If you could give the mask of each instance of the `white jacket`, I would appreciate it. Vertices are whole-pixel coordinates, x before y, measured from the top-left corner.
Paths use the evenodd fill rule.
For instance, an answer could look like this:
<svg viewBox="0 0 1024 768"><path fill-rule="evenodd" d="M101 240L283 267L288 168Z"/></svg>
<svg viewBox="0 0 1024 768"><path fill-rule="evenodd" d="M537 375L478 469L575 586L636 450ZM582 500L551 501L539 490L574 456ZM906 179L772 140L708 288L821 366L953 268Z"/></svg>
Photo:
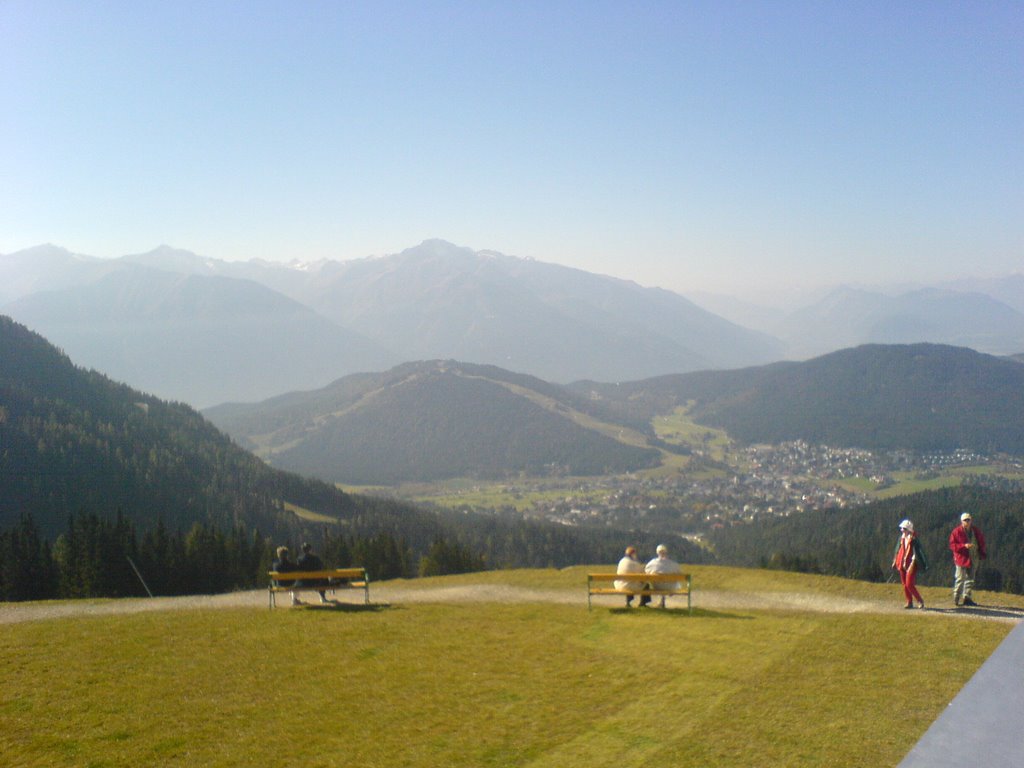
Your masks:
<svg viewBox="0 0 1024 768"><path fill-rule="evenodd" d="M658 556L648 562L645 568L645 572L649 574L670 574L681 573L680 565L668 557ZM677 581L675 584L667 583L660 583L655 586L659 588L674 589L679 589L680 585Z"/></svg>
<svg viewBox="0 0 1024 768"><path fill-rule="evenodd" d="M628 556L624 556L619 562L617 568L617 574L621 574L644 573L644 567L640 562ZM638 590L643 588L643 582L619 580L614 580L614 587L619 590Z"/></svg>

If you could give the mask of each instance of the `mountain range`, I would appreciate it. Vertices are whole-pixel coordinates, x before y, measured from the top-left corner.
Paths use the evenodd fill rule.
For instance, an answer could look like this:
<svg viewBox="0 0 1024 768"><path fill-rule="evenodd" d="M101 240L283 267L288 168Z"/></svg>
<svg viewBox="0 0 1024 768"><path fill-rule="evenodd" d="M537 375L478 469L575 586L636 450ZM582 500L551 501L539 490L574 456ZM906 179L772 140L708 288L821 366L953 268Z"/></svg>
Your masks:
<svg viewBox="0 0 1024 768"><path fill-rule="evenodd" d="M921 288L892 296L842 286L814 304L794 311L772 326L774 332L785 341L792 355L801 358L868 343L895 344L934 342L966 347L996 355L1007 355L1021 352L1024 339L1024 312L984 293L934 288Z"/></svg>
<svg viewBox="0 0 1024 768"><path fill-rule="evenodd" d="M585 272L484 251L476 252L434 239L392 256L351 261L285 265L259 261L225 262L166 247L109 261L76 255L50 245L0 257L1 310L45 336L82 364L155 394L201 407L228 401L253 401L294 389L320 387L345 374L377 370L409 360L450 359L503 366L564 383L581 377L608 380L706 368L732 367L767 362L782 353L779 343L766 335L741 328L702 309L677 294Z"/></svg>
<svg viewBox="0 0 1024 768"><path fill-rule="evenodd" d="M408 361L444 359L501 367L562 384L580 380L633 381L668 374L749 367L784 359L799 360L866 343L943 343L1000 355L1024 353L1024 274L894 292L844 287L802 306L770 310L727 297L689 299L671 291L487 250L477 251L430 239L397 254L354 260L280 263L257 260L229 262L166 246L144 253L102 260L46 244L0 257L0 310L45 336L80 363L157 396L202 407L228 402L254 402L297 389L317 389L348 374L383 370Z"/></svg>
<svg viewBox="0 0 1024 768"><path fill-rule="evenodd" d="M216 402L226 399L260 399L298 387L324 383L353 370L371 370L395 364L398 358L376 343L338 325L296 301L257 282L242 278L171 271L141 264L131 259L112 261L80 258L47 246L3 261L8 295L20 288L21 295L6 304L6 313L53 341L78 362L157 396L192 404Z"/></svg>
<svg viewBox="0 0 1024 768"><path fill-rule="evenodd" d="M841 285L819 294L808 293L784 308L773 304L769 306L720 295L695 293L690 296L699 305L744 326L755 327L784 342L787 359L805 359L841 349L866 344L895 344L925 342L969 347L993 355L1019 354L1024 348L1024 274L1016 274L997 279L968 279L931 286L862 287Z"/></svg>
<svg viewBox="0 0 1024 768"><path fill-rule="evenodd" d="M663 445L652 432L653 417L686 407L696 423L722 428L741 443L774 443L797 440L840 447L952 451L960 448L1024 455L1024 366L1017 362L945 345L865 345L801 362L786 362L729 371L690 372L618 384L579 382L565 387L497 368L444 361L404 364L384 373L347 376L320 390L292 393L260 403L222 405L203 412L213 423L275 466L337 482L386 485L462 477L487 478L558 474L595 475L633 471L659 464Z"/></svg>

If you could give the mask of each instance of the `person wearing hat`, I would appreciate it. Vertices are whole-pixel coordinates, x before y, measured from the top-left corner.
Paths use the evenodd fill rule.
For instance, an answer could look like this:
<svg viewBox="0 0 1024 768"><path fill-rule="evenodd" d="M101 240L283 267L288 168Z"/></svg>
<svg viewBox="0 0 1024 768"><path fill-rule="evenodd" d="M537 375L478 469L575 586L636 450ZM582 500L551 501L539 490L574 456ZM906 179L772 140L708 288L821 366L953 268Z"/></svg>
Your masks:
<svg viewBox="0 0 1024 768"><path fill-rule="evenodd" d="M668 557L668 550L666 546L662 544L657 546L656 550L657 556L646 564L645 568L645 572L649 574L673 574L681 572L679 564ZM662 584L663 588L670 589L679 589L679 583L673 584ZM645 605L650 602L650 596L645 596L641 598L641 605ZM662 595L660 604L663 609L665 606L665 597Z"/></svg>
<svg viewBox="0 0 1024 768"><path fill-rule="evenodd" d="M987 557L985 540L981 530L974 526L971 514L965 511L960 516L960 524L950 533L949 546L952 552L955 568L955 576L953 590L953 605L976 606L971 597L979 563Z"/></svg>
<svg viewBox="0 0 1024 768"><path fill-rule="evenodd" d="M628 546L625 550L625 554L620 560L617 567L616 574L629 574L644 573L644 568L637 558L637 552L635 546ZM640 590L644 586L643 582L622 580L614 580L614 587L619 590ZM633 595L626 595L626 607L631 607Z"/></svg>
<svg viewBox="0 0 1024 768"><path fill-rule="evenodd" d="M900 535L894 555L892 566L899 573L906 600L905 608L910 609L914 607L915 599L921 609L924 609L924 601L916 587L916 576L919 569L926 570L927 566L922 548L916 534L912 521L905 519L899 525Z"/></svg>

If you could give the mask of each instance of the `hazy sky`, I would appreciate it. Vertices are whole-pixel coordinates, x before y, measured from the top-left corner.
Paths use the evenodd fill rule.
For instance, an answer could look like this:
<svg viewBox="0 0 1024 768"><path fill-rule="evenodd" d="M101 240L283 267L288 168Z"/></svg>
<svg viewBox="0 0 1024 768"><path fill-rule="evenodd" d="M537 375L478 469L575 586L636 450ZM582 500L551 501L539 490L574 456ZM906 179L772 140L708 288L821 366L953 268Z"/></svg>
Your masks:
<svg viewBox="0 0 1024 768"><path fill-rule="evenodd" d="M353 258L396 252L433 237L685 291L846 281L929 280L961 275L993 276L1024 270L1024 2L557 2L422 2L0 0L0 254L45 242L101 257L143 252L164 243L223 259Z"/></svg>

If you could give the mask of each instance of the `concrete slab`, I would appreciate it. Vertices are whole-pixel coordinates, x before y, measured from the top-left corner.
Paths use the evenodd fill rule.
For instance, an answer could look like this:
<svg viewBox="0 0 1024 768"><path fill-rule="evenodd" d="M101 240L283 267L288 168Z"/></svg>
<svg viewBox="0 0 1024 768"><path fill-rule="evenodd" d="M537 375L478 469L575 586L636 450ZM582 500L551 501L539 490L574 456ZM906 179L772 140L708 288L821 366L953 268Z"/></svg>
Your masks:
<svg viewBox="0 0 1024 768"><path fill-rule="evenodd" d="M959 768L981 764L987 768L1021 768L1024 764L1024 623L1019 623L1003 641L899 765L898 768Z"/></svg>

